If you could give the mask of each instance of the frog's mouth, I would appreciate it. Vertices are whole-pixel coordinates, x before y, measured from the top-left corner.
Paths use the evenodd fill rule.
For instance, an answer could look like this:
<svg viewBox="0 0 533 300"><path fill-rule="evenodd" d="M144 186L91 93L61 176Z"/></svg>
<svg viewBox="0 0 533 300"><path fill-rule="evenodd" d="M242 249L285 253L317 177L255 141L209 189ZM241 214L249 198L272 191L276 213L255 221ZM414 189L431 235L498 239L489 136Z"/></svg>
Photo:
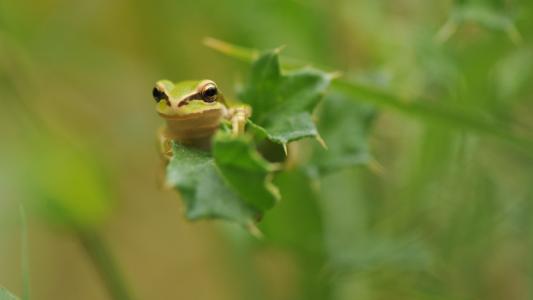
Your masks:
<svg viewBox="0 0 533 300"><path fill-rule="evenodd" d="M169 106L165 103L162 102L158 104L157 109L158 114L166 119L180 119L192 117L200 115L214 110L218 110L222 111L223 105L218 102L209 103L202 100L193 99L184 103L181 100L176 106Z"/></svg>

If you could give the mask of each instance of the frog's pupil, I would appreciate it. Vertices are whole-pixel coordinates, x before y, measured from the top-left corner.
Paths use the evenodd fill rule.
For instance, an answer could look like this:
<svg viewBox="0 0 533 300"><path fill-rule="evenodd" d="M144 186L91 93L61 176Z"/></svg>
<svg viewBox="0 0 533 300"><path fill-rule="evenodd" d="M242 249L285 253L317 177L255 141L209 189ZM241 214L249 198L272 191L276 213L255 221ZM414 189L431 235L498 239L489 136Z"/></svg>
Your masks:
<svg viewBox="0 0 533 300"><path fill-rule="evenodd" d="M152 91L152 94L157 103L166 98L167 98L166 94L162 91L156 88L155 87Z"/></svg>
<svg viewBox="0 0 533 300"><path fill-rule="evenodd" d="M204 95L206 98L210 98L216 95L217 94L217 90L216 87L211 86L213 87L209 87L204 91Z"/></svg>

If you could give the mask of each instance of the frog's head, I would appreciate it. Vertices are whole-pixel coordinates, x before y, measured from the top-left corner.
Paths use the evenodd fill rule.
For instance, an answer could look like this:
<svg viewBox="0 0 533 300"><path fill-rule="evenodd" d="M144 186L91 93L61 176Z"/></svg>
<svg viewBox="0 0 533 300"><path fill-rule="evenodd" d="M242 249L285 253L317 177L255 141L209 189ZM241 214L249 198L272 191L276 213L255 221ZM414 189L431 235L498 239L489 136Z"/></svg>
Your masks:
<svg viewBox="0 0 533 300"><path fill-rule="evenodd" d="M210 144L210 138L219 127L220 122L225 114L226 110L223 96L218 89L216 84L212 80L190 81L185 81L177 83L173 83L167 80L162 80L157 82L152 92L153 96L157 103L156 110L166 121L166 125L164 133L166 138L188 145L194 145L201 148L208 148Z"/></svg>
<svg viewBox="0 0 533 300"><path fill-rule="evenodd" d="M209 111L222 111L224 108L224 101L223 96L218 89L216 83L210 80L192 81L185 81L177 83L173 83L167 80L160 80L155 85L152 91L153 96L157 104L156 108L158 113L164 118L177 119L199 114Z"/></svg>

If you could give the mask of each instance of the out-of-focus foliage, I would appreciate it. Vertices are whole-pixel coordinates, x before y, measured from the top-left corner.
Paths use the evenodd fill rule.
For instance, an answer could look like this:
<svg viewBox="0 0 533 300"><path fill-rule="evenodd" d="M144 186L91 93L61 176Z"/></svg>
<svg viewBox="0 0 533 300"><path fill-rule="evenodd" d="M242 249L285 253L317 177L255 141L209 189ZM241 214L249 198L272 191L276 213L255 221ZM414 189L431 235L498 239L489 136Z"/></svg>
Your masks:
<svg viewBox="0 0 533 300"><path fill-rule="evenodd" d="M69 237L46 224L60 221L68 230L73 222L100 229L114 248L138 299L531 299L533 282L533 163L530 155L533 103L533 4L530 0L392 1L267 0L127 1L6 0L0 2L0 284L22 296L16 205L30 195L28 212L55 202L69 209L43 218L28 214L33 299L105 299L106 293L91 265ZM310 141L299 141L289 147L289 170L278 174L272 182L279 187L282 200L258 224L265 237L258 241L236 229L221 232L219 223L183 223L176 195L158 190L155 132L160 123L149 95L155 80L214 79L228 97L235 96L233 86L243 82L250 66L223 57L201 44L207 35L250 48L271 49L286 44L282 54L322 69L341 71L343 81L378 86L399 102L390 102L391 97L374 98L360 89L357 97L328 93L313 116L330 152ZM295 62L281 57L281 65Z"/></svg>
<svg viewBox="0 0 533 300"><path fill-rule="evenodd" d="M327 146L327 152L322 149L314 149L312 160L307 166L311 169L313 173L327 173L343 169L353 168L356 165L369 163L372 157L368 141L373 122L375 115L375 109L368 105L362 105L349 100L344 96L334 92L330 92L317 112L317 117L319 126L318 129Z"/></svg>
<svg viewBox="0 0 533 300"><path fill-rule="evenodd" d="M0 287L0 300L18 300L18 298L4 288Z"/></svg>
<svg viewBox="0 0 533 300"><path fill-rule="evenodd" d="M93 164L91 155L63 141L58 141L45 133L45 138L38 138L28 146L26 155L29 157L34 156L24 168L25 180L28 185L28 193L27 197L32 205L48 216L50 221L78 229L91 228L101 223L110 214L112 198L109 184L106 180L107 176L100 166Z"/></svg>

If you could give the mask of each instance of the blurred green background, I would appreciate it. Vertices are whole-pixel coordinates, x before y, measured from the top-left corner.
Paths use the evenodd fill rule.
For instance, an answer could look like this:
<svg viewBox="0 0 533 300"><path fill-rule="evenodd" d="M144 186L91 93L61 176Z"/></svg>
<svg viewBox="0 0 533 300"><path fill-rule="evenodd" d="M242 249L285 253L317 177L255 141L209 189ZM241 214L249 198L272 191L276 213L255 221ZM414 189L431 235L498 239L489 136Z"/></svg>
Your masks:
<svg viewBox="0 0 533 300"><path fill-rule="evenodd" d="M18 205L23 202L28 211L32 299L109 299L105 287L76 237L78 230L99 231L108 242L136 299L533 299L533 155L506 142L509 136L533 137L533 4L530 0L439 1L264 0L128 1L2 0L0 10L0 284L21 296L23 290ZM223 56L204 46L202 40L209 36L252 48L265 49L286 45L283 54L342 72L349 78L378 85L405 99L420 97L501 122L500 138L480 135L442 121L380 108L369 117L356 114L344 118L344 133L349 140L353 121L353 135L368 143L372 159L355 166L346 166L318 179L311 179L298 166L276 177L284 201L266 215L262 227L266 237L259 242L240 229L218 222L186 222L178 195L158 188L159 159L155 145L155 133L160 124L150 93L155 80L214 79L229 96L246 75L248 65ZM366 123L365 135L358 130ZM309 141L297 145L309 148Z"/></svg>

